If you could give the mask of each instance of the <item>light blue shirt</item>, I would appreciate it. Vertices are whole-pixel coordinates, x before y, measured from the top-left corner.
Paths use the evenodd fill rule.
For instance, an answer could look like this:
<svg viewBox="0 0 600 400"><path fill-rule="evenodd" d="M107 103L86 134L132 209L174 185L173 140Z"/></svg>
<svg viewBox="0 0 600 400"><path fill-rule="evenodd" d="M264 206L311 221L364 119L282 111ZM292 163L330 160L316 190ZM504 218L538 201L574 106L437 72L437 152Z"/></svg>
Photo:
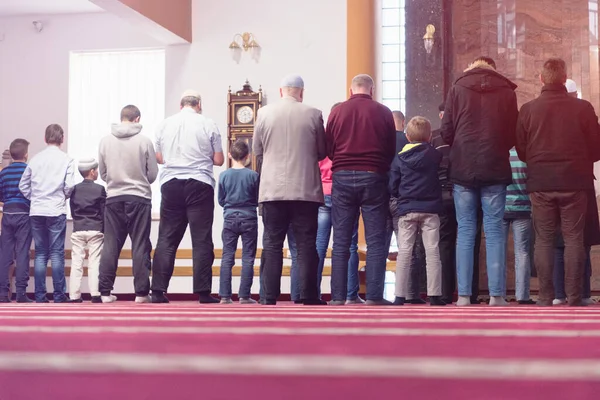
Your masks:
<svg viewBox="0 0 600 400"><path fill-rule="evenodd" d="M221 136L215 122L197 113L194 109L187 107L163 121L157 128L155 142L155 151L162 154L164 163L160 177L161 185L173 179L193 179L215 187L215 181L213 171L213 154L222 152Z"/></svg>
<svg viewBox="0 0 600 400"><path fill-rule="evenodd" d="M31 201L30 215L34 216L55 217L67 214L66 202L74 188L74 165L73 160L56 146L50 144L46 149L39 153L31 159L20 181L19 188L23 195Z"/></svg>

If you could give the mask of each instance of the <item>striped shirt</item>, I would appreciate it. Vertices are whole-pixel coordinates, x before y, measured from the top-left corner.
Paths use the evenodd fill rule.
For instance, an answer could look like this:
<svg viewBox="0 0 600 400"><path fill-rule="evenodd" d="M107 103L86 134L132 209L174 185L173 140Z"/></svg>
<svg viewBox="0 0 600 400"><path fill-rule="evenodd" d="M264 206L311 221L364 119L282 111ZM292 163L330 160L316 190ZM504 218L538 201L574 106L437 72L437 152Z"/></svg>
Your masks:
<svg viewBox="0 0 600 400"><path fill-rule="evenodd" d="M19 184L22 176L28 164L21 162L13 162L12 164L0 171L0 202L4 202L3 213L8 214L29 214L30 205L30 201L26 199L19 189Z"/></svg>
<svg viewBox="0 0 600 400"><path fill-rule="evenodd" d="M507 187L505 212L504 219L527 219L531 218L531 203L526 189L527 169L527 165L518 158L515 148L510 150L510 161L512 172L512 177L513 183Z"/></svg>

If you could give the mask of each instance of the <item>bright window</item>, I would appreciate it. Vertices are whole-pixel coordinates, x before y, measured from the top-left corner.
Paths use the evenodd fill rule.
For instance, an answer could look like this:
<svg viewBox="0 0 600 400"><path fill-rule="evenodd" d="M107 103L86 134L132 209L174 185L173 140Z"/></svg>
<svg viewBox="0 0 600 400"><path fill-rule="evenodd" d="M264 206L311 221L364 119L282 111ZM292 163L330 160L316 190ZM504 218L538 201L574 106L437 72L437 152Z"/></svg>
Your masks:
<svg viewBox="0 0 600 400"><path fill-rule="evenodd" d="M405 44L406 40L405 27L405 0L381 0L381 17L380 15L381 29L380 33L381 51L380 58L382 62L381 75L381 102L391 109L405 111L406 101L406 49Z"/></svg>
<svg viewBox="0 0 600 400"><path fill-rule="evenodd" d="M165 108L165 52L162 48L156 50L89 52L72 52L70 58L69 109L68 134L68 153L76 160L85 157L98 158L98 146L101 138L111 133L111 124L119 122L121 109L128 104L136 105L141 111L142 134L153 139L155 128L164 118ZM153 211L158 213L160 202L160 189L158 180L153 186Z"/></svg>

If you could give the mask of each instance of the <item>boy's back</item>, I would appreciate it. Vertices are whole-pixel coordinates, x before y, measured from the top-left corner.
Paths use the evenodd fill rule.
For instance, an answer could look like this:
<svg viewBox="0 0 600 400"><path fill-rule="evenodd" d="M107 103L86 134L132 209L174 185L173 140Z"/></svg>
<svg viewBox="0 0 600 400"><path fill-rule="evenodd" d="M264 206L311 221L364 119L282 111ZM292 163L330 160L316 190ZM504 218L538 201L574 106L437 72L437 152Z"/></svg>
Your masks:
<svg viewBox="0 0 600 400"><path fill-rule="evenodd" d="M54 217L66 214L66 199L71 193L74 183L74 177L73 160L56 146L50 144L47 148L32 158L24 172L20 185L20 189L24 196L31 200L31 208L30 215L35 216L41 216Z"/></svg>
<svg viewBox="0 0 600 400"><path fill-rule="evenodd" d="M219 203L224 209L224 216L226 217L236 211L246 213L255 217L258 203L259 174L247 168L239 169L231 168L220 174L219 182L219 190L218 197Z"/></svg>
<svg viewBox="0 0 600 400"><path fill-rule="evenodd" d="M73 232L84 231L94 231L103 232L104 218L104 212L106 197L106 191L104 187L92 181L87 179L76 185L71 196L70 201L71 214L73 219Z"/></svg>
<svg viewBox="0 0 600 400"><path fill-rule="evenodd" d="M390 181L390 191L394 197L398 197L398 211L400 216L410 213L420 213L437 214L442 211L442 192L438 172L440 163L442 159L442 155L427 143L410 143L398 154L392 166Z"/></svg>
<svg viewBox="0 0 600 400"><path fill-rule="evenodd" d="M0 202L4 202L3 213L24 213L28 214L30 209L30 201L26 199L19 189L19 184L22 176L25 171L27 164L23 162L15 162L0 171Z"/></svg>

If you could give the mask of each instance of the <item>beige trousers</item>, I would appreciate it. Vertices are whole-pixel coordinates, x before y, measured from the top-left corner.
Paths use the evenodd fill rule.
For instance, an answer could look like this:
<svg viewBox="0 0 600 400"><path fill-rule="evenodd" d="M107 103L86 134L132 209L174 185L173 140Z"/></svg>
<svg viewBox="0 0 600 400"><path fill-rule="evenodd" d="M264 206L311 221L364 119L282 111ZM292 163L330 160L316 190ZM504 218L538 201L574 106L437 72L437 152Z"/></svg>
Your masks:
<svg viewBox="0 0 600 400"><path fill-rule="evenodd" d="M88 285L91 296L100 296L99 287L99 270L100 258L104 240L104 234L97 231L82 231L72 233L71 237L72 247L72 260L69 287L70 300L76 300L81 298L81 283L83 275L83 267L86 254L86 247L89 251L88 264Z"/></svg>
<svg viewBox="0 0 600 400"><path fill-rule="evenodd" d="M396 271L395 296L406 298L408 294L410 273L410 268L412 253L418 230L420 229L422 233L422 237L426 258L427 292L428 296L442 296L442 270L439 252L439 238L440 220L437 214L411 213L399 218L398 227L399 231L398 238L398 253Z"/></svg>

